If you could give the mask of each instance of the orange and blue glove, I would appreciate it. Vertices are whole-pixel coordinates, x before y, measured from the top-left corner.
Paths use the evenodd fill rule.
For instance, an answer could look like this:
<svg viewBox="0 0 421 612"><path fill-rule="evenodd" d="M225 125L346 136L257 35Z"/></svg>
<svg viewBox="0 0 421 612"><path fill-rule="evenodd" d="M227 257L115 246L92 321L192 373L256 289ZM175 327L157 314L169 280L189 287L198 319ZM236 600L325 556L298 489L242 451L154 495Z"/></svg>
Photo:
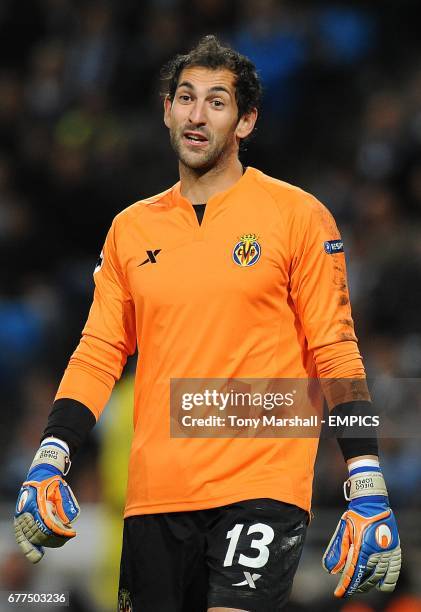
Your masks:
<svg viewBox="0 0 421 612"><path fill-rule="evenodd" d="M80 510L78 503L71 489L62 477L68 473L70 466L69 450L67 444L58 438L46 438L42 443L33 460L26 479L21 488L19 493L14 516L14 523L16 539L26 557L33 563L39 562L44 554L44 547L59 547L77 535L71 524L79 517Z"/></svg>
<svg viewBox="0 0 421 612"><path fill-rule="evenodd" d="M375 461L360 460L351 467L349 478L344 484L345 498L350 502L347 510L342 516L334 534L324 554L322 564L329 574L342 574L334 593L337 598L349 597L355 593L366 592L375 586L381 591L390 592L394 590L399 576L401 565L401 549L396 520L390 507L385 484L380 468Z"/></svg>

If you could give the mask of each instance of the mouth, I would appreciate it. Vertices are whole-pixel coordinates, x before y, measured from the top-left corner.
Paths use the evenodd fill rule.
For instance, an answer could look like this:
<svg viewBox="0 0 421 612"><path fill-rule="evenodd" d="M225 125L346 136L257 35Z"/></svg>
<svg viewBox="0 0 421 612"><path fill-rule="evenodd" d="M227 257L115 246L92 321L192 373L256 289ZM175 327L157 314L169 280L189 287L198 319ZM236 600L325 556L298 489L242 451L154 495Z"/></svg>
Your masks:
<svg viewBox="0 0 421 612"><path fill-rule="evenodd" d="M197 147L202 148L206 146L209 141L201 132L187 131L183 133L183 138L184 142L188 144L189 146L197 148Z"/></svg>

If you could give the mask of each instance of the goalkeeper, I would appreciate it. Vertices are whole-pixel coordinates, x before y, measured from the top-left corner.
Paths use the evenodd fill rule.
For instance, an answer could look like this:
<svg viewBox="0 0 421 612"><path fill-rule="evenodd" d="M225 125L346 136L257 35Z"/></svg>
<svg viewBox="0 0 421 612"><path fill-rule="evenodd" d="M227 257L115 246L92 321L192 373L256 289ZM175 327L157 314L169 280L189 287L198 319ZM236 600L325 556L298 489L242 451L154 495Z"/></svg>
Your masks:
<svg viewBox="0 0 421 612"><path fill-rule="evenodd" d="M261 90L256 70L250 60L208 36L187 54L176 57L164 70L168 92L164 101L164 120L178 161L180 181L170 189L126 208L114 219L94 274L94 300L80 341L63 376L37 453L19 495L15 515L16 539L30 561L39 562L46 548L60 546L76 535L73 525L79 511L76 499L64 479L72 458L100 416L129 356L139 347L133 410L134 434L130 457L119 587L119 609L144 612L267 611L285 610L303 547L310 512L314 464L318 438L179 438L170 436L170 379L197 378L321 379L330 410L340 415L371 414L372 409L350 310L343 242L331 214L317 199L302 190L240 163L239 144L252 134L257 119ZM335 595L344 598L373 587L392 592L400 569L399 537L378 460L377 440L374 436L358 439L338 438L350 471L345 490L348 504L322 560L326 571L340 576Z"/></svg>

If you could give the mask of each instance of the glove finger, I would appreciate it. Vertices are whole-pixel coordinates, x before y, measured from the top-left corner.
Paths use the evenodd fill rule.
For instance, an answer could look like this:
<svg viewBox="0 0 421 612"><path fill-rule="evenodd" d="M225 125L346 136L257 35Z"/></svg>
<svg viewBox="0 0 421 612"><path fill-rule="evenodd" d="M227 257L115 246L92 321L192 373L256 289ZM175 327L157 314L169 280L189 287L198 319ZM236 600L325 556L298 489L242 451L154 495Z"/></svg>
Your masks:
<svg viewBox="0 0 421 612"><path fill-rule="evenodd" d="M388 590L393 590L399 573L400 565L400 552L395 555L395 550L382 553L376 553L368 556L358 547L351 546L350 551L353 547L353 555L349 555L341 580L335 592L336 597L350 596L355 593L360 593L368 591L374 586L382 590ZM382 589L380 585L389 571L390 563L393 557L396 559L393 564L395 571L392 570L391 577L386 584L386 589ZM396 575L394 583L392 582Z"/></svg>
<svg viewBox="0 0 421 612"><path fill-rule="evenodd" d="M45 516L43 517L46 525L50 528L50 530L54 536L61 538L65 540L76 536L76 531L71 527L70 523L64 523L61 519L56 506L51 502L47 502L45 508Z"/></svg>
<svg viewBox="0 0 421 612"><path fill-rule="evenodd" d="M364 578L356 591L360 593L366 592L379 583L384 577L387 572L391 555L387 553L379 553L375 554L372 554L368 559Z"/></svg>
<svg viewBox="0 0 421 612"><path fill-rule="evenodd" d="M41 546L37 546L31 543L26 536L23 531L22 524L24 515L20 515L22 516L14 520L15 536L17 542L24 554L30 562L34 563L38 563L42 558L44 554L44 550Z"/></svg>
<svg viewBox="0 0 421 612"><path fill-rule="evenodd" d="M54 516L59 519L61 525L68 525L74 522L78 517L80 513L80 509L77 501L70 487L67 483L60 479L52 482L48 487L46 492L47 504L51 502L54 508Z"/></svg>
<svg viewBox="0 0 421 612"><path fill-rule="evenodd" d="M356 560L357 554L352 543L349 548L347 556L345 565L342 572L339 582L334 592L334 596L340 598L344 597L344 595L347 595L347 590L355 574Z"/></svg>
<svg viewBox="0 0 421 612"><path fill-rule="evenodd" d="M322 564L324 568L328 573L335 574L341 571L345 564L348 554L350 543L349 529L346 521L342 517L338 524L336 529L326 549L322 559Z"/></svg>
<svg viewBox="0 0 421 612"><path fill-rule="evenodd" d="M395 589L397 581L399 577L401 566L401 550L400 546L393 550L392 553L387 571L385 575L379 582L376 586L380 591L387 592L391 592Z"/></svg>
<svg viewBox="0 0 421 612"><path fill-rule="evenodd" d="M31 540L32 543L41 544L51 547L55 547L62 546L68 539L76 536L76 532L71 528L70 523L64 510L59 485L64 482L59 476L55 476L42 482L30 481L26 481L23 486L23 490L28 492L25 498L23 493L18 503L17 512L29 511L39 523L38 524L40 531L48 539L48 543L40 536L41 542ZM78 513L78 506L76 501L76 507L72 501L73 507L72 513L76 519ZM26 500L22 508L22 499ZM67 483L65 483L65 490L67 487ZM72 496L70 499L74 499L73 493Z"/></svg>
<svg viewBox="0 0 421 612"><path fill-rule="evenodd" d="M38 513L34 516L31 512L24 512L15 518L15 525L18 525L20 530L26 539L33 545L40 546L44 543L45 538L53 533L44 525L41 518Z"/></svg>
<svg viewBox="0 0 421 612"><path fill-rule="evenodd" d="M76 498L70 486L64 482L60 482L60 490L62 502L63 511L65 515L68 519L69 523L76 521L79 516L80 512L80 508Z"/></svg>

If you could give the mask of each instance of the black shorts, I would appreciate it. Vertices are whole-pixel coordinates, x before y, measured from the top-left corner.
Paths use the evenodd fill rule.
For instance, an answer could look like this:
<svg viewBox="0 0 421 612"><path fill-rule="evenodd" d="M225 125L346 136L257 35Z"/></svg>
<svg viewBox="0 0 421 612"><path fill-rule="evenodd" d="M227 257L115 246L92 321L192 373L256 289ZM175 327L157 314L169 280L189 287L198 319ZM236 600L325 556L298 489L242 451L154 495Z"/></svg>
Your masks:
<svg viewBox="0 0 421 612"><path fill-rule="evenodd" d="M134 516L125 519L124 524L119 593L119 612L204 612L211 607L230 607L255 612L276 612L283 609L287 602L302 551L308 518L307 512L295 506L270 499L254 499L240 502L213 509Z"/></svg>

